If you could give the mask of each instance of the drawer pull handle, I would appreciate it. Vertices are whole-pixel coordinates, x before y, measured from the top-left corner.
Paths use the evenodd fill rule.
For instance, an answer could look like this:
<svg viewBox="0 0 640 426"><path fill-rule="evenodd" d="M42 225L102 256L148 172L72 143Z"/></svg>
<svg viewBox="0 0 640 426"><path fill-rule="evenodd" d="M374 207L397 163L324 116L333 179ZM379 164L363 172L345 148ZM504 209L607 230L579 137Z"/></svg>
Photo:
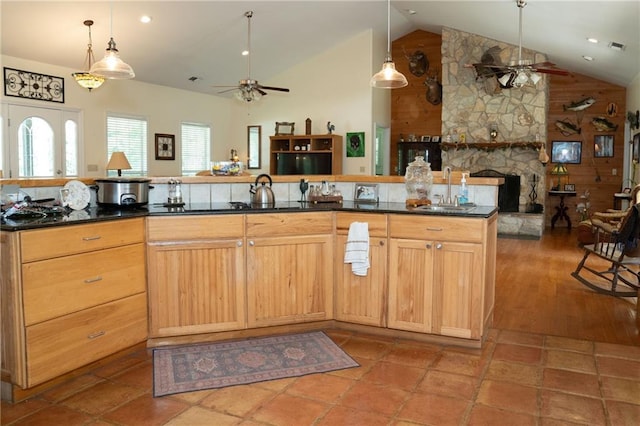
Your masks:
<svg viewBox="0 0 640 426"><path fill-rule="evenodd" d="M238 246L236 247L241 247L243 246L243 242L241 241L237 241L236 245Z"/></svg>
<svg viewBox="0 0 640 426"><path fill-rule="evenodd" d="M438 249L438 250L443 248L443 245L441 243L437 243L436 245L436 249Z"/></svg>
<svg viewBox="0 0 640 426"><path fill-rule="evenodd" d="M255 243L252 239L250 242L249 240L249 244L252 248L255 244Z"/></svg>
<svg viewBox="0 0 640 426"><path fill-rule="evenodd" d="M91 334L86 337L89 339L94 339L102 336L107 332L103 331L98 331L98 332Z"/></svg>
<svg viewBox="0 0 640 426"><path fill-rule="evenodd" d="M95 236L83 237L82 240L85 241L91 241L101 239L101 236L97 235L99 236Z"/></svg>
<svg viewBox="0 0 640 426"><path fill-rule="evenodd" d="M84 280L85 281L83 282L88 284L100 281L103 279L101 276L99 276L92 278L88 278Z"/></svg>
<svg viewBox="0 0 640 426"><path fill-rule="evenodd" d="M380 241L379 244L380 246L384 246L385 244L385 242L384 241Z"/></svg>
<svg viewBox="0 0 640 426"><path fill-rule="evenodd" d="M443 228L427 227L426 230L429 231L443 231Z"/></svg>

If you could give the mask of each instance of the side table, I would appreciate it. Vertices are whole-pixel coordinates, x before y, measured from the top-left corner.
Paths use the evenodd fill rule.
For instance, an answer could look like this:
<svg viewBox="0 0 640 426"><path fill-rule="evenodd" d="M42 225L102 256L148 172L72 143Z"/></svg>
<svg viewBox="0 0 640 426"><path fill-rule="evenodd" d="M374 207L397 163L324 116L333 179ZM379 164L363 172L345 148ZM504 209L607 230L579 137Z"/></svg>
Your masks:
<svg viewBox="0 0 640 426"><path fill-rule="evenodd" d="M556 211L555 215L551 218L551 228L554 229L556 223L559 219L567 221L567 228L570 230L572 225L570 217L567 213L568 207L564 203L565 197L572 197L577 195L576 191L556 191L552 190L547 193L551 196L559 197L559 204L555 207Z"/></svg>

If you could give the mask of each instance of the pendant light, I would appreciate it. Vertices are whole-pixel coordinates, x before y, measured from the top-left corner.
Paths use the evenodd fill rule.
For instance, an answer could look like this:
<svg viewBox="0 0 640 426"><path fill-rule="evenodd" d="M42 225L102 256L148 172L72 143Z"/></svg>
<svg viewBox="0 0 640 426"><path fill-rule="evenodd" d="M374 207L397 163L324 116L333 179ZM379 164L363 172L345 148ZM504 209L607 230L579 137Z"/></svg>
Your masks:
<svg viewBox="0 0 640 426"><path fill-rule="evenodd" d="M91 27L95 21L90 20L86 20L82 23L89 28L89 40L87 53L84 68L86 71L77 72L72 74L75 80L80 86L89 90L90 91L101 86L105 81L104 77L95 75L90 73L91 66L95 61L92 48Z"/></svg>
<svg viewBox="0 0 640 426"><path fill-rule="evenodd" d="M110 6L110 29L111 35L104 58L93 65L90 70L91 73L108 79L130 79L135 77L135 74L131 66L124 62L119 56L113 36L113 31L112 27L113 21L112 3Z"/></svg>
<svg viewBox="0 0 640 426"><path fill-rule="evenodd" d="M395 65L392 59L391 52L390 29L390 0L388 0L387 15L387 53L381 71L377 73L371 78L370 83L372 87L377 88L391 89L404 87L408 85L406 77L395 69Z"/></svg>

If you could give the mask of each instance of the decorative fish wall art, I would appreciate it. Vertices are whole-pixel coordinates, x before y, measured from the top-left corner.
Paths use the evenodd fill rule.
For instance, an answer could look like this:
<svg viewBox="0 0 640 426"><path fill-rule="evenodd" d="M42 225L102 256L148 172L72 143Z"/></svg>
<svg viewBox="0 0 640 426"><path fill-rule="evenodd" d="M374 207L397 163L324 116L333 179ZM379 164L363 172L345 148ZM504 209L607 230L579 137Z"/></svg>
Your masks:
<svg viewBox="0 0 640 426"><path fill-rule="evenodd" d="M591 122L596 129L597 131L606 132L612 132L617 130L618 126L618 125L611 122L604 117L594 117Z"/></svg>
<svg viewBox="0 0 640 426"><path fill-rule="evenodd" d="M566 111L582 111L592 106L596 101L593 97L588 97L576 102L572 102L568 105L563 105L563 109Z"/></svg>
<svg viewBox="0 0 640 426"><path fill-rule="evenodd" d="M572 123L567 119L563 120L557 120L555 123L556 126L564 136L569 136L573 134L580 134L581 132L581 128L576 125Z"/></svg>

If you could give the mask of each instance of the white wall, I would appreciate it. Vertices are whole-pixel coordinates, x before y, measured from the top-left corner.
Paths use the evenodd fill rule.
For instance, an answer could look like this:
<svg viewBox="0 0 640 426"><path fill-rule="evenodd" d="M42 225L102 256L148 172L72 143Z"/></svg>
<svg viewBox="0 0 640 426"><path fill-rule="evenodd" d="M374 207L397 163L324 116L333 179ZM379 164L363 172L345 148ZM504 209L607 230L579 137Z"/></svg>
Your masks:
<svg viewBox="0 0 640 426"><path fill-rule="evenodd" d="M65 77L65 104L58 104L1 96L2 102L36 106L73 109L83 111L84 130L83 134L85 169L81 176L105 176L106 154L106 117L109 112L145 117L148 121L148 146L149 176L174 176L180 174L180 161L156 161L154 151L154 133L175 133L178 153L180 148L180 124L184 121L209 123L212 127L213 149L212 156L214 160L227 160L231 148L237 149L242 162L247 160L247 125L262 125L262 169L255 172L268 171L269 136L275 134L275 121L296 122L296 134L304 134L306 117L312 118L314 134L325 134L327 120L335 124L337 134L365 131L365 158L353 158L343 161L345 174L357 174L363 166L365 174L371 174L372 136L372 90L368 85L372 73L371 46L371 32L367 31L267 81L260 81L266 85L291 88L291 93L272 92L258 103L247 106L232 98L225 98L149 84L136 80L109 80L101 87L90 92L79 87L70 75L74 70L8 56L0 57L4 66L57 76ZM98 165L98 172L87 172L88 165Z"/></svg>

